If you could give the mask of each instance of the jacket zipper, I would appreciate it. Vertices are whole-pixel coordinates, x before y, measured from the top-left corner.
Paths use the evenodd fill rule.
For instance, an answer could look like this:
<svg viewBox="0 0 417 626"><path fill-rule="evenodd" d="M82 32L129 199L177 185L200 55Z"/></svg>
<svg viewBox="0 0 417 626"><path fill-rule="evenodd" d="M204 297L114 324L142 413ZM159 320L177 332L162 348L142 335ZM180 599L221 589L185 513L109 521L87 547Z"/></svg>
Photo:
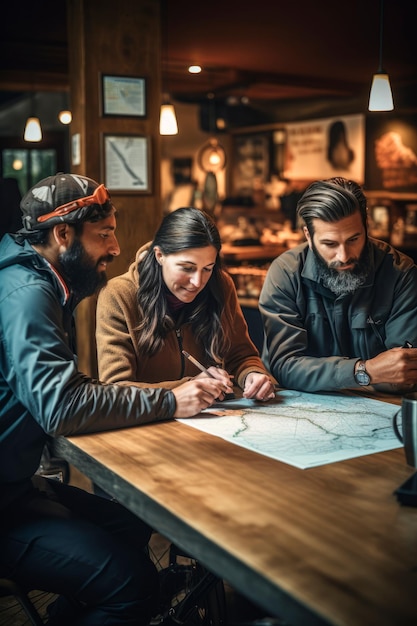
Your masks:
<svg viewBox="0 0 417 626"><path fill-rule="evenodd" d="M177 339L180 354L181 366L180 379L184 377L185 371L185 359L183 354L182 353L183 346L181 332L179 328L176 328L175 331Z"/></svg>

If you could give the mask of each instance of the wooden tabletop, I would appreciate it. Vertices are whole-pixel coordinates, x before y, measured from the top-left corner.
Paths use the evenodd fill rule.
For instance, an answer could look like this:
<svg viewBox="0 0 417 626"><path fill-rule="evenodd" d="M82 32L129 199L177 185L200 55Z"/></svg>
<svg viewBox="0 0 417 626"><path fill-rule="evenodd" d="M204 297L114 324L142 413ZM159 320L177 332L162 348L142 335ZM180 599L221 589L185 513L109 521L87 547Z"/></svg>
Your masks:
<svg viewBox="0 0 417 626"><path fill-rule="evenodd" d="M166 422L135 428L56 440L55 453L66 458L93 481L145 520L166 537L202 561L206 566L272 615L282 617L291 625L376 626L409 626L417 624L417 508L400 505L392 492L416 471L407 465L402 448L304 470L271 459L177 422Z"/></svg>

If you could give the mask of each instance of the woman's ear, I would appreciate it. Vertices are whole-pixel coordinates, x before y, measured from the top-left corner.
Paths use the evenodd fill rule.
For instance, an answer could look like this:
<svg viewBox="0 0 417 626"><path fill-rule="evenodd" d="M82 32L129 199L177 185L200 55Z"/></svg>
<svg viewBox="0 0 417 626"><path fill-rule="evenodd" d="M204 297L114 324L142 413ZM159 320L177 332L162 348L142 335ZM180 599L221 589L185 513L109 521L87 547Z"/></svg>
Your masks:
<svg viewBox="0 0 417 626"><path fill-rule="evenodd" d="M155 257L157 261L160 265L162 265L163 259L163 254L159 246L155 246L153 249L155 254Z"/></svg>

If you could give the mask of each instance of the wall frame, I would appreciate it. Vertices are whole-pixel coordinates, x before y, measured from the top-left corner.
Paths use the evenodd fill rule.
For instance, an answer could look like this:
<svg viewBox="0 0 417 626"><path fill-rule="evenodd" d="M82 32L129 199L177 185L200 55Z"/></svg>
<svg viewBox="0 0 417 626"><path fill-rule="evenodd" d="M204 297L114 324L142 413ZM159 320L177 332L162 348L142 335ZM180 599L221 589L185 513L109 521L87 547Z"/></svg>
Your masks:
<svg viewBox="0 0 417 626"><path fill-rule="evenodd" d="M350 178L360 184L364 183L365 169L365 116L361 114L324 118L320 118L285 124L285 132L284 177L291 180L316 180L339 176Z"/></svg>
<svg viewBox="0 0 417 626"><path fill-rule="evenodd" d="M271 133L262 133L239 134L234 137L233 148L233 160L232 183L234 194L238 196L251 196L253 191L254 178L263 184L269 179L271 142Z"/></svg>
<svg viewBox="0 0 417 626"><path fill-rule="evenodd" d="M147 114L146 99L146 79L142 77L135 77L111 75L101 75L101 90L102 116L123 116L145 118Z"/></svg>
<svg viewBox="0 0 417 626"><path fill-rule="evenodd" d="M417 126L415 114L399 114L390 112L389 114L369 115L366 124L367 134L366 183L368 189L382 190L388 192L417 193Z"/></svg>
<svg viewBox="0 0 417 626"><path fill-rule="evenodd" d="M110 190L132 193L151 193L151 182L150 165L151 161L150 146L150 141L149 137L137 135L125 135L103 134L104 174L105 186Z"/></svg>

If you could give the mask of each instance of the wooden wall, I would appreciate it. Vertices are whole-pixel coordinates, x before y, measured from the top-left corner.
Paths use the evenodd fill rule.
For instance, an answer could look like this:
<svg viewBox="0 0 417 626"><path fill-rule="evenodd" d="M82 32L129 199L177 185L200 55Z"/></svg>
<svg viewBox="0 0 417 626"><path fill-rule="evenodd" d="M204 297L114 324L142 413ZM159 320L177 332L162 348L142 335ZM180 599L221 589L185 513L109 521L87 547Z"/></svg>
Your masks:
<svg viewBox="0 0 417 626"><path fill-rule="evenodd" d="M150 194L142 194L110 191L115 205L118 210L117 233L122 254L112 263L108 273L109 277L125 272L138 246L152 238L162 216L160 196L160 157L159 112L161 92L160 45L160 4L159 0L76 0L68 0L68 23L70 98L73 120L71 127L71 138L78 133L80 137L80 164L71 166L72 172L88 176L100 182L104 182L103 134L134 134L149 137L150 145L150 171L151 185ZM146 112L146 118L103 116L101 110L101 74L140 77L146 78ZM77 311L78 352L80 370L90 375L96 376L95 329L95 298L90 298L81 303Z"/></svg>

